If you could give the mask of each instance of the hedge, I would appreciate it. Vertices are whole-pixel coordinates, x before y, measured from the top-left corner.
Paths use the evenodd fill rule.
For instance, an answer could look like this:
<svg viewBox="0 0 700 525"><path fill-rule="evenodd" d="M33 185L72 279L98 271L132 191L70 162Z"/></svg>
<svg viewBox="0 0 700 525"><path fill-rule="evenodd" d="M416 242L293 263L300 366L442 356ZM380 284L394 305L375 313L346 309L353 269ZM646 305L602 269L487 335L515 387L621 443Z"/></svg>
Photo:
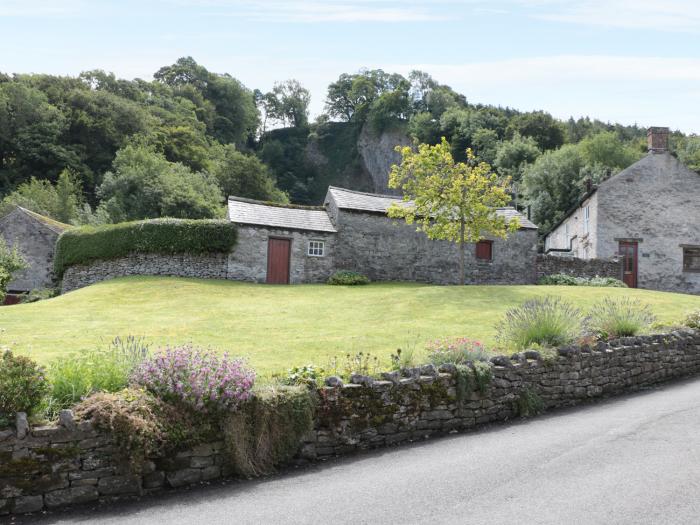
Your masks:
<svg viewBox="0 0 700 525"><path fill-rule="evenodd" d="M122 257L132 253L172 254L179 253L197 254L212 253L227 253L236 245L237 231L235 225L226 221L215 220L153 219L148 220L97 226L85 226L68 230L61 234L57 241L54 263L55 274L60 278L68 267L100 259L104 260Z"/></svg>

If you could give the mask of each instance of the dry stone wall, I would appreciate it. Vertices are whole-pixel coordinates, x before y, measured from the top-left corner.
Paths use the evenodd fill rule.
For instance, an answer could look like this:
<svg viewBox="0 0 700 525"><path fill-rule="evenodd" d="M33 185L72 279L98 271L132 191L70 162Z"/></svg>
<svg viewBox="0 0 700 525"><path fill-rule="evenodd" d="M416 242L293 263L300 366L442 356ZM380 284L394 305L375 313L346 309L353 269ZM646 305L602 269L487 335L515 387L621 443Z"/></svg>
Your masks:
<svg viewBox="0 0 700 525"><path fill-rule="evenodd" d="M622 261L619 259L583 259L572 257L565 257L546 255L541 254L537 256L537 278L539 279L545 276L557 274L567 274L575 277L592 278L598 276L618 279L622 279Z"/></svg>
<svg viewBox="0 0 700 525"><path fill-rule="evenodd" d="M383 374L381 380L357 375L346 385L337 378L327 378L325 387L320 388L314 427L300 444L297 461L302 463L366 449L396 444L457 430L470 430L489 423L502 422L522 415L523 407L533 408L534 399L545 409L571 406L594 399L636 390L676 378L700 374L700 331L691 329L662 335L623 338L590 346L574 346L559 348L556 356L546 359L534 351L493 358L490 367L492 379L481 389L451 364L436 368L432 365ZM209 443L163 458L151 458L137 475L116 449L113 437L94 428L90 422L74 422L69 411L64 411L57 426L29 428L25 416L18 416L16 428L0 431L0 514L31 512L66 505L143 494L169 487L178 487L233 474L221 442Z"/></svg>
<svg viewBox="0 0 700 525"><path fill-rule="evenodd" d="M25 414L19 414L15 429L0 430L0 515L27 513L74 504L102 501L131 496L140 496L170 487L179 487L230 475L232 470L223 453L223 442L206 443L168 458L154 458L144 462L137 474L115 444L113 436L95 428L90 421L74 422L70 411L62 411L59 424L29 428Z"/></svg>
<svg viewBox="0 0 700 525"><path fill-rule="evenodd" d="M228 253L218 253L202 255L178 254L167 255L153 254L141 254L135 253L126 257L110 260L98 260L85 265L75 265L66 269L62 279L61 291L64 293L93 284L118 277L138 275L169 276L221 279L226 279L228 268Z"/></svg>

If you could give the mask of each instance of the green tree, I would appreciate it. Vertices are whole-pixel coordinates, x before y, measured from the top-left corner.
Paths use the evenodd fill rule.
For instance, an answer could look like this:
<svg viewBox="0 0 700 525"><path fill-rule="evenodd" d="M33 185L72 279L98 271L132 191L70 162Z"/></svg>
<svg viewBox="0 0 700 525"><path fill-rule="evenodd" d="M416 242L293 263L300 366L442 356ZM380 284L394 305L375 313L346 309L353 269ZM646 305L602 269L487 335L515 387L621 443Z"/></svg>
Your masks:
<svg viewBox="0 0 700 525"><path fill-rule="evenodd" d="M4 300L8 283L12 280L13 274L28 267L27 263L15 245L12 249L8 247L4 238L0 236L0 301Z"/></svg>
<svg viewBox="0 0 700 525"><path fill-rule="evenodd" d="M209 134L222 143L232 143L245 144L254 134L259 121L259 116L253 92L245 87L241 82L227 74L210 73L205 67L200 65L191 57L182 57L174 64L160 68L154 75L156 81L171 87L176 94L190 100L195 106L198 119L206 124Z"/></svg>
<svg viewBox="0 0 700 525"><path fill-rule="evenodd" d="M212 167L211 172L225 196L237 196L260 200L287 203L288 199L285 193L276 187L275 181L266 165L253 155L248 155L237 151L233 145L228 145L217 148L215 156L212 161Z"/></svg>
<svg viewBox="0 0 700 525"><path fill-rule="evenodd" d="M490 166L483 162L477 163L471 151L467 151L467 163L454 162L450 145L444 137L440 143L434 146L423 144L415 151L410 147L396 147L402 158L401 164L392 166L389 179L389 187L403 191L403 203L391 206L388 212L390 217L403 218L407 224L414 224L431 239L447 240L458 244L460 251L460 283L465 283L465 243L474 243L489 235L504 238L520 226L517 220L507 221L497 213L497 208L509 204L508 181L499 181L497 175L491 172Z"/></svg>
<svg viewBox="0 0 700 525"><path fill-rule="evenodd" d="M117 152L112 170L105 175L104 180L97 192L102 199L97 212L111 222L119 222L149 218L165 217L186 218L214 218L223 215L223 196L214 178L204 173L192 171L187 167L179 163L171 163L162 155L144 146L129 145Z"/></svg>
<svg viewBox="0 0 700 525"><path fill-rule="evenodd" d="M555 151L547 151L525 170L523 181L527 198L532 207L533 218L543 232L548 231L564 214L569 209L574 206L583 193L583 179L586 175L583 170L586 165L585 159L576 145L566 145Z"/></svg>
<svg viewBox="0 0 700 525"><path fill-rule="evenodd" d="M89 205L84 202L80 186L76 177L67 169L62 171L55 185L46 180L41 180L34 178L22 184L14 191L4 197L0 203L0 215L6 214L15 206L19 206L67 224L82 224L86 222L91 222L90 218L91 212Z"/></svg>
<svg viewBox="0 0 700 525"><path fill-rule="evenodd" d="M523 136L531 137L537 142L538 146L541 150L546 150L555 149L564 144L564 129L561 123L553 118L551 115L542 111L536 111L518 115L511 119L507 127L507 134L512 137L516 132Z"/></svg>
<svg viewBox="0 0 700 525"><path fill-rule="evenodd" d="M299 128L308 126L309 106L311 97L309 91L301 85L299 81L293 79L282 82L275 83L272 91L263 96L263 105L267 116L284 124Z"/></svg>
<svg viewBox="0 0 700 525"><path fill-rule="evenodd" d="M622 141L615 132L609 131L603 131L587 137L579 143L580 150L584 158L588 164L599 164L607 167L614 171L618 171L627 167L637 161L642 157L642 152L637 148Z"/></svg>
<svg viewBox="0 0 700 525"><path fill-rule="evenodd" d="M515 182L520 182L526 166L532 163L538 158L541 153L535 141L532 137L523 137L519 133L515 133L511 139L501 142L497 147L494 161L494 165L501 176L505 177L509 177Z"/></svg>

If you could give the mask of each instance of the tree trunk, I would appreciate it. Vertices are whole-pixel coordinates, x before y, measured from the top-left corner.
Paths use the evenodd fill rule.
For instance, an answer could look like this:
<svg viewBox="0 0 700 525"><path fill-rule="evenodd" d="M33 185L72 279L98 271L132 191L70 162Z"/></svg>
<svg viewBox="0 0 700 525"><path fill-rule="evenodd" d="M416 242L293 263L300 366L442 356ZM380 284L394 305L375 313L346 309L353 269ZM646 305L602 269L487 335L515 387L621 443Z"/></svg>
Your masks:
<svg viewBox="0 0 700 525"><path fill-rule="evenodd" d="M463 217L460 221L460 242L459 240L460 248L460 263L459 267L460 277L460 285L465 285L465 222Z"/></svg>

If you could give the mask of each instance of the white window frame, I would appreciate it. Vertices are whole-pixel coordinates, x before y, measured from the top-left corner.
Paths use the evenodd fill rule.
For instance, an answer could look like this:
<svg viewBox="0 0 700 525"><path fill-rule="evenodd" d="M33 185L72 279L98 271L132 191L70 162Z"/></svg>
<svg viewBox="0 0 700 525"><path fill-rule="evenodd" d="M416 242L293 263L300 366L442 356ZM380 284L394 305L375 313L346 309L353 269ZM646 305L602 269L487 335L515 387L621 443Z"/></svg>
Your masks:
<svg viewBox="0 0 700 525"><path fill-rule="evenodd" d="M584 212L584 223L583 225L584 229L584 233L589 233L590 229L590 208L589 206L585 206L583 210Z"/></svg>
<svg viewBox="0 0 700 525"><path fill-rule="evenodd" d="M311 257L325 257L325 241L315 239L317 240L309 240L307 246L307 255Z"/></svg>

